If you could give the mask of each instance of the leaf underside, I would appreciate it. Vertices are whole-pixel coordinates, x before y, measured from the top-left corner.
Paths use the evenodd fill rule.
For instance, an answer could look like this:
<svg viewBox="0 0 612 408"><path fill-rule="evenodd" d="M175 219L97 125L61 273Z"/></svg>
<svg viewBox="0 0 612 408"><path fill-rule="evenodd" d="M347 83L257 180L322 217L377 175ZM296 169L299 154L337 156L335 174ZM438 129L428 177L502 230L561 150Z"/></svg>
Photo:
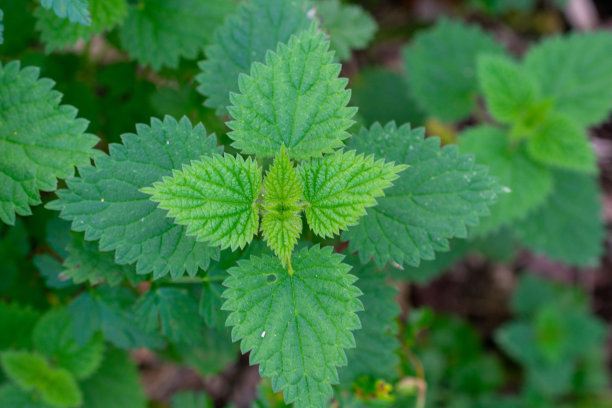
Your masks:
<svg viewBox="0 0 612 408"><path fill-rule="evenodd" d="M77 23L88 27L91 23L91 17L89 13L89 5L88 0L41 0L42 6L46 9L52 9L57 16L61 18L67 18L72 23Z"/></svg>

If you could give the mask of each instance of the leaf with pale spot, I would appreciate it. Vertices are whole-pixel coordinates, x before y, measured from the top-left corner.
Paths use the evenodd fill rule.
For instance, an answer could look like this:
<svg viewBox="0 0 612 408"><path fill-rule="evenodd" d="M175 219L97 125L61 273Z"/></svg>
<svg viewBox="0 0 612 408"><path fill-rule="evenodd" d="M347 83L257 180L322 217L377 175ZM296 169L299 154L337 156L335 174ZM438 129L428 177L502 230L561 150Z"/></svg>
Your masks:
<svg viewBox="0 0 612 408"><path fill-rule="evenodd" d="M356 347L352 331L361 328L356 312L362 309L362 303L356 298L362 293L353 284L356 278L348 273L350 266L341 263L342 255L333 254L331 247L323 248L314 247L300 250L293 255L292 264L295 272L291 275L278 259L270 256L254 257L229 270L230 276L224 283L227 288L223 295L227 299L222 308L231 312L226 324L233 326L232 337L234 341L241 340L241 351L250 351L250 363L259 365L260 374L264 377L270 377L275 391L283 390L285 401L299 408L325 406L332 395L331 383L338 383L337 367L345 365L347 361L344 349Z"/></svg>

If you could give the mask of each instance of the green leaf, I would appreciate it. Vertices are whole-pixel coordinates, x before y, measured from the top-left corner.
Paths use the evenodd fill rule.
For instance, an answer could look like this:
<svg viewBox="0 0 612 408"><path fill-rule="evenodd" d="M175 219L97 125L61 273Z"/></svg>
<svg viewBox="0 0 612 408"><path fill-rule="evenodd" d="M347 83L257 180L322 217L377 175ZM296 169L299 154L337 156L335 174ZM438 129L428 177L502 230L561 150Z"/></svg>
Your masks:
<svg viewBox="0 0 612 408"><path fill-rule="evenodd" d="M310 228L317 234L323 237L330 237L345 229L349 226L357 224L359 218L366 214L366 208L376 206L376 198L384 196L383 190L389 188L398 177L399 172L406 169L406 166L395 166L393 162L386 162L382 159L375 160L374 155L357 154L353 151L344 152L339 151L317 159L312 159L301 164L299 168L299 172L304 189L304 199L307 204L305 212Z"/></svg>
<svg viewBox="0 0 612 408"><path fill-rule="evenodd" d="M120 265L115 262L112 253L106 252L100 252L97 243L84 240L82 233L71 233L72 239L67 247L68 256L64 259L62 277L71 279L75 284L79 284L87 282L91 285L96 285L105 282L112 286L115 286L123 282L126 277L134 278L135 274L134 266L128 265Z"/></svg>
<svg viewBox="0 0 612 408"><path fill-rule="evenodd" d="M397 379L396 367L399 363L399 358L397 354L400 344L396 338L398 327L395 321L401 311L394 299L398 291L385 283L386 275L377 269L372 262L362 266L357 257L352 256L346 259L353 268L352 272L358 279L355 285L364 293L361 299L365 310L359 315L363 328L355 333L356 348L347 351L348 366L339 369L340 381L345 388L349 388L354 381L361 377L368 377L376 380L381 379L389 382Z"/></svg>
<svg viewBox="0 0 612 408"><path fill-rule="evenodd" d="M155 333L159 331L173 343L195 344L200 342L203 328L203 322L199 315L197 302L190 296L186 290L175 288L162 287L157 289L148 291L144 296L139 299L134 308L136 320L146 332Z"/></svg>
<svg viewBox="0 0 612 408"><path fill-rule="evenodd" d="M446 121L457 121L468 117L475 108L478 91L477 70L477 56L481 54L501 54L504 50L493 38L478 27L467 25L461 22L441 19L435 26L416 35L412 43L404 49L404 59L408 74L410 88L413 98L427 113Z"/></svg>
<svg viewBox="0 0 612 408"><path fill-rule="evenodd" d="M287 147L291 159L304 159L330 152L343 145L342 140L350 136L346 130L354 123L351 119L357 109L346 107L350 99L350 91L345 89L348 80L338 77L341 66L333 61L333 53L329 52L329 44L313 22L310 29L290 38L288 45L280 44L275 52L266 53L266 64L254 63L249 76L243 74L239 79L240 94L231 94L232 106L229 111L234 120L227 124L233 131L228 134L235 142L233 146L248 154L254 154L260 157L274 157L283 145Z"/></svg>
<svg viewBox="0 0 612 408"><path fill-rule="evenodd" d="M331 49L335 51L338 59L342 61L350 59L352 50L358 50L365 49L372 40L378 28L375 19L361 7L357 5L348 4L344 4L339 0L321 0L316 3L316 10L322 21L321 23L323 30L328 32L330 39Z"/></svg>
<svg viewBox="0 0 612 408"><path fill-rule="evenodd" d="M72 23L78 23L85 26L89 26L91 23L91 17L89 13L89 5L88 0L41 0L41 4L45 9L49 9L53 8L54 13L61 18L67 18Z"/></svg>
<svg viewBox="0 0 612 408"><path fill-rule="evenodd" d="M496 180L488 175L485 167L475 164L473 157L459 154L456 146L440 147L438 138L424 138L424 129L411 129L408 124L397 128L393 122L383 127L377 123L369 129L361 129L359 136L351 139L351 144L357 151L375 155L408 167L386 192L384 197L378 199L378 206L369 209L358 225L344 232L342 238L350 241L350 251L359 251L360 260L365 264L372 256L379 266L392 262L417 266L421 259L430 260L434 258L434 251L448 250L448 239L454 237L466 238L467 234L466 226L478 225L479 217L489 214L488 207L495 201L498 188Z"/></svg>
<svg viewBox="0 0 612 408"><path fill-rule="evenodd" d="M206 242L212 246L231 247L233 251L238 247L242 248L251 241L258 229L259 217L256 201L261 191L262 171L257 162L249 158L245 159L240 156L214 155L202 157L200 161L195 161L181 170L174 170L171 177L164 177L162 181L154 183L152 187L140 190L151 195L151 200L159 203L159 208L168 210L168 216L174 218L176 223L186 226L186 234L195 236L198 241Z"/></svg>
<svg viewBox="0 0 612 408"><path fill-rule="evenodd" d="M15 303L11 304L0 302L0 333L6 334L0 337L0 351L12 348L27 348L30 344L30 338L35 325L40 316L38 312L27 306L22 307Z"/></svg>
<svg viewBox="0 0 612 408"><path fill-rule="evenodd" d="M507 56L488 55L478 57L477 73L479 82L485 98L487 106L493 117L502 122L514 122L522 119L531 106L539 99L539 91L536 81L520 66Z"/></svg>
<svg viewBox="0 0 612 408"><path fill-rule="evenodd" d="M49 254L44 254L40 255L33 256L33 262L41 276L45 279L45 285L50 288L59 290L67 288L74 285L73 281L61 275L64 271L62 263Z"/></svg>
<svg viewBox="0 0 612 408"><path fill-rule="evenodd" d="M146 401L140 380L138 369L134 362L130 358L129 353L114 349L109 349L107 352L100 368L94 375L80 384L83 394L83 408L144 408L146 405Z"/></svg>
<svg viewBox="0 0 612 408"><path fill-rule="evenodd" d="M266 175L264 183L264 214L262 218L261 228L263 235L269 246L281 260L283 266L290 265L291 253L302 231L302 222L300 214L302 207L301 201L303 192L302 183L289 157L287 149L283 146Z"/></svg>
<svg viewBox="0 0 612 408"><path fill-rule="evenodd" d="M53 191L57 188L57 178L65 178L73 176L75 166L89 163L97 137L83 133L87 127L87 121L76 118L77 110L71 106L59 105L61 94L53 89L54 82L48 79L39 79L39 68L29 67L20 70L20 63L15 61L4 65L0 62L0 94L5 95L0 102L2 121L0 128L0 149L3 153L0 157L0 220L11 225L15 222L15 212L21 215L31 215L30 205L35 205L41 202L38 190Z"/></svg>
<svg viewBox="0 0 612 408"><path fill-rule="evenodd" d="M0 355L2 365L7 376L24 390L35 390L41 394L44 403L60 408L70 408L79 406L82 401L82 395L75 380L67 370L50 368L48 363L43 356L37 353L31 353L23 351L6 351Z"/></svg>
<svg viewBox="0 0 612 408"><path fill-rule="evenodd" d="M565 37L557 36L545 39L536 46L531 47L524 60L524 67L538 80L543 96L554 100L554 110L569 117L581 126L594 125L599 123L606 119L612 109L612 77L610 73L612 69L612 35L608 32L603 32L574 34Z"/></svg>
<svg viewBox="0 0 612 408"><path fill-rule="evenodd" d="M283 390L285 401L289 403L295 402L296 407L323 407L332 394L331 383L338 382L337 366L346 365L345 349L356 345L351 331L361 328L356 312L363 309L361 303L357 298L361 292L352 284L356 278L348 274L349 266L341 263L342 256L332 253L332 247L322 248L314 247L296 252L292 259L294 274L288 273L277 258L266 256L240 262L239 266L229 270L230 276L224 283L226 287L224 309L231 311L227 324L233 326L232 337L234 341L241 340L241 351L250 351L250 364L260 364L259 370L262 377L271 377L274 391Z"/></svg>
<svg viewBox="0 0 612 408"><path fill-rule="evenodd" d="M59 17L53 11L40 7L35 10L34 14L37 19L36 29L41 32L41 39L45 46L45 51L49 53L55 50L61 50L70 45L75 45L79 39L88 41L92 36L113 28L124 20L127 14L127 4L126 0L90 0L91 18L91 23L86 26L72 23Z"/></svg>
<svg viewBox="0 0 612 408"><path fill-rule="evenodd" d="M307 16L305 2L300 0L252 0L248 2L242 2L237 12L227 18L223 26L218 29L214 36L214 40L211 45L206 48L206 60L200 62L201 72L196 78L199 83L198 91L209 98L205 102L206 106L216 109L218 115L227 114L227 108L230 104L230 92L239 92L238 79L240 74L249 72L251 65L255 62L263 62L267 51L276 49L278 43L285 43L289 40L290 36L308 28L311 21Z"/></svg>
<svg viewBox="0 0 612 408"><path fill-rule="evenodd" d="M102 337L94 336L84 345L77 344L74 337L74 329L72 320L65 308L51 310L41 317L34 329L32 339L35 349L49 358L58 367L66 369L78 380L89 377L99 368L104 352L104 343Z"/></svg>
<svg viewBox="0 0 612 408"><path fill-rule="evenodd" d="M548 168L531 160L524 145L514 145L504 130L488 126L479 126L463 132L459 138L459 148L462 153L470 153L476 156L478 162L489 166L490 173L499 179L499 184L507 188L510 193L500 195L497 203L491 209L491 216L483 219L480 226L475 229L480 235L492 232L507 224L525 217L528 213L541 205L552 191L553 185L551 172Z"/></svg>
<svg viewBox="0 0 612 408"><path fill-rule="evenodd" d="M514 225L515 230L523 243L537 253L546 255L553 260L559 260L569 265L580 266L596 266L604 252L605 231L602 214L601 194L595 179L591 176L565 171L555 171L554 176L554 190L545 202L531 213L522 221Z"/></svg>
<svg viewBox="0 0 612 408"><path fill-rule="evenodd" d="M3 33L4 35L4 25L2 24L3 16L3 12L0 8L0 44L3 44L4 42Z"/></svg>
<svg viewBox="0 0 612 408"><path fill-rule="evenodd" d="M173 395L171 403L171 408L214 408L212 403L205 393L201 392L198 393L190 391L183 391Z"/></svg>
<svg viewBox="0 0 612 408"><path fill-rule="evenodd" d="M185 228L175 224L166 217L167 212L160 209L140 190L172 174L172 170L208 154L218 151L214 135L207 136L203 125L192 126L188 119L184 118L179 122L168 116L162 121L153 118L151 126L137 125L137 134L126 134L122 136L123 144L110 144L110 156L100 154L96 159L96 167L86 166L79 169L80 177L67 181L68 189L58 191L59 200L49 203L48 208L61 210L61 217L72 221L72 228L77 231L85 231L85 240L100 240L100 251L115 251L115 261L120 264L136 263L138 274L153 272L154 278L162 277L169 273L175 278L182 276L185 271L193 277L200 268L206 268L211 258L216 258L219 250L200 243L185 234Z"/></svg>
<svg viewBox="0 0 612 408"><path fill-rule="evenodd" d="M369 127L376 122L385 123L390 122L420 124L425 122L424 114L409 96L405 89L408 85L406 79L399 74L389 69L376 67L360 69L357 75L351 77L350 86L352 92L351 105L358 107L357 118L363 120L365 126Z"/></svg>
<svg viewBox="0 0 612 408"><path fill-rule="evenodd" d="M216 28L223 23L225 16L233 11L237 5L234 1L222 0L174 0L170 2L166 0L142 0L130 5L127 18L120 32L122 46L128 53L142 65L150 65L154 70L158 70L165 66L172 68L178 67L180 58L192 59L196 58L211 39Z"/></svg>
<svg viewBox="0 0 612 408"><path fill-rule="evenodd" d="M551 114L537 129L535 133L528 140L527 150L532 158L545 165L561 167L566 169L571 170L595 173L597 169L597 159L595 153L588 140L585 130L581 128L572 120L565 116L557 114Z"/></svg>
<svg viewBox="0 0 612 408"><path fill-rule="evenodd" d="M111 288L104 286L79 295L69 304L68 309L73 321L73 333L77 344L84 345L88 343L97 332L101 331L106 339L118 347L125 349L144 347L157 348L163 346L164 342L156 333L148 333L143 331L138 323L135 315L132 310L135 300L134 295L126 288Z"/></svg>
<svg viewBox="0 0 612 408"><path fill-rule="evenodd" d="M39 397L30 391L26 391L13 384L5 384L0 387L0 406L5 407L32 408L53 408L41 401Z"/></svg>

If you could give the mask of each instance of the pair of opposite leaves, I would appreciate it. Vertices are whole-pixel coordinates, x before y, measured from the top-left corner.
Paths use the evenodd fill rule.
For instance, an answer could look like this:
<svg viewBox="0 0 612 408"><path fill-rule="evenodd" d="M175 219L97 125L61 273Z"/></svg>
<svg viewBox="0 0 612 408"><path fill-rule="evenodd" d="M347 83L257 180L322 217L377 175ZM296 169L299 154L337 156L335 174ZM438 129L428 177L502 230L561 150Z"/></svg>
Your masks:
<svg viewBox="0 0 612 408"><path fill-rule="evenodd" d="M315 233L323 237L332 236L348 226L354 225L361 216L365 215L366 208L375 205L375 199L383 195L383 190L389 186L405 166L374 159L373 155L366 157L353 151L338 151L320 158L312 158L303 162L296 168L291 161L288 149L283 145L267 172L262 184L263 169L253 159L216 154L204 157L179 171L175 170L172 177L167 177L142 191L148 194L180 224L187 226L187 233L195 235L198 240L226 248L245 247L258 231L261 213L261 231L269 246L292 274L290 260L292 251L302 231L301 211L305 212L308 223Z"/></svg>

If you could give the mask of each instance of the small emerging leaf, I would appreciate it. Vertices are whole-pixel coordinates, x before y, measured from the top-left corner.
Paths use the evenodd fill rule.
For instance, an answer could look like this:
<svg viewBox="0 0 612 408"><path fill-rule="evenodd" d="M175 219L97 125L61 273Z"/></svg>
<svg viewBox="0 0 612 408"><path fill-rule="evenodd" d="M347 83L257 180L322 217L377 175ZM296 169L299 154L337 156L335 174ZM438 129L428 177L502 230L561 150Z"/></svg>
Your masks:
<svg viewBox="0 0 612 408"><path fill-rule="evenodd" d="M330 237L352 225L356 224L359 218L366 214L366 208L376 205L376 198L384 195L383 190L391 186L393 180L397 179L398 173L407 167L403 165L396 166L381 159L376 161L374 156L357 155L355 151L344 152L340 151L325 157L304 162L299 168L300 177L304 186L304 199L308 205L305 211L309 226L317 234L323 237Z"/></svg>
<svg viewBox="0 0 612 408"><path fill-rule="evenodd" d="M210 155L183 167L182 171L174 170L172 177L166 177L149 188L140 190L151 195L151 200L159 203L159 208L169 210L168 215L174 218L178 224L187 226L187 234L196 236L196 239L223 248L231 247L233 251L238 247L242 248L251 241L258 230L259 217L256 201L260 193L262 181L262 171L258 164L249 157L245 160L241 156L221 155Z"/></svg>
<svg viewBox="0 0 612 408"><path fill-rule="evenodd" d="M290 264L291 253L297 241L302 230L302 221L300 215L303 190L301 181L289 157L287 150L283 145L272 166L267 173L264 183L264 215L262 221L261 229L268 244L280 258L283 266Z"/></svg>

